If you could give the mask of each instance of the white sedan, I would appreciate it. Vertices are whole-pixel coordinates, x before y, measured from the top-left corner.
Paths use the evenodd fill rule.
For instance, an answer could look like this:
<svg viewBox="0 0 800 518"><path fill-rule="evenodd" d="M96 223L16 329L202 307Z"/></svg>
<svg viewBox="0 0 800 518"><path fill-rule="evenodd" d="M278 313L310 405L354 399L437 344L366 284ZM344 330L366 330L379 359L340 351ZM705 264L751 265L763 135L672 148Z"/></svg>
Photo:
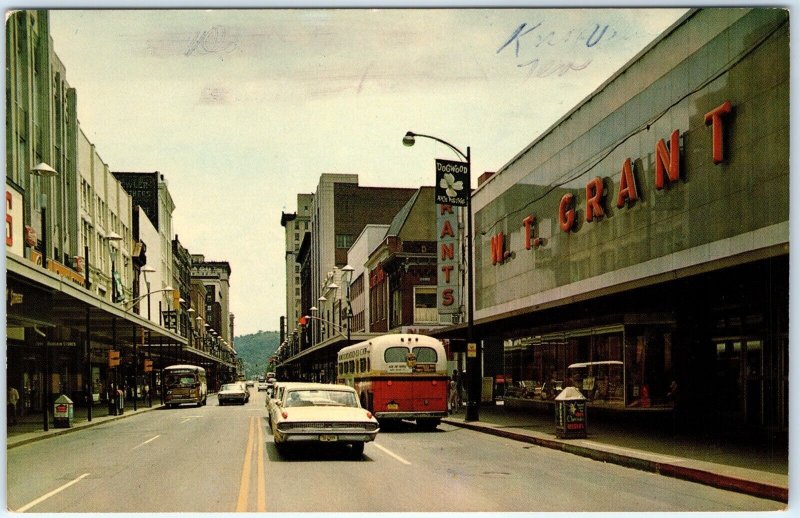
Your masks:
<svg viewBox="0 0 800 518"><path fill-rule="evenodd" d="M365 443L374 440L379 430L378 421L369 411L361 407L355 390L350 386L332 384L300 383L292 383L285 386L280 400L274 401L275 407L270 420L275 445L279 452L284 451L287 443L302 442L337 443L351 444L354 456L360 457L363 453Z"/></svg>

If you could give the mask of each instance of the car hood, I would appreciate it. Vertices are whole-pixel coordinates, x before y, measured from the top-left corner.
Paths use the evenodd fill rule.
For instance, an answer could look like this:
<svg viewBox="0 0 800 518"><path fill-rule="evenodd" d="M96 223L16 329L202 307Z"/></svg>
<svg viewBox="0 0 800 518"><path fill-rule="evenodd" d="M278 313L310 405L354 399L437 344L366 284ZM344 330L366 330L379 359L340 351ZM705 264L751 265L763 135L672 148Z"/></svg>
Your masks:
<svg viewBox="0 0 800 518"><path fill-rule="evenodd" d="M369 418L365 409L361 408L330 406L332 407L316 406L314 407L290 407L281 409L289 416L284 420L289 421L306 421L321 420L344 421L371 421L378 422L375 418Z"/></svg>

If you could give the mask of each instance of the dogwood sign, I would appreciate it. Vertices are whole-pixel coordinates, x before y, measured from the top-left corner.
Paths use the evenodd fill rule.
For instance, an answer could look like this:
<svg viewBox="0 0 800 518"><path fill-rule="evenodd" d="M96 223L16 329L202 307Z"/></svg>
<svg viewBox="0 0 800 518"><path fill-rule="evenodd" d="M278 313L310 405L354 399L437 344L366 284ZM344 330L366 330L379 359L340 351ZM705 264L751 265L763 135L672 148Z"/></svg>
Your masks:
<svg viewBox="0 0 800 518"><path fill-rule="evenodd" d="M436 159L436 177L435 196L437 204L446 204L456 206L466 206L471 193L470 188L470 168L468 162L460 162Z"/></svg>

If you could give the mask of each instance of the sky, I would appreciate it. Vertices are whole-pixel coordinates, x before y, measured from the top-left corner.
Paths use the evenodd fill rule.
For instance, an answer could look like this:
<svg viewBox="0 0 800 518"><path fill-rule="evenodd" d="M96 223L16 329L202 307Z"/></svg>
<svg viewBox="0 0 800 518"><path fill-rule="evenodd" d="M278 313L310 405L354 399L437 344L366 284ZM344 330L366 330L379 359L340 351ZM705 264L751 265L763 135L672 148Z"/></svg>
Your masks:
<svg viewBox="0 0 800 518"><path fill-rule="evenodd" d="M231 263L231 307L237 336L277 328L285 309L285 240L280 213L297 211L297 193L314 193L321 173L358 173L361 186L417 187L434 183L434 158L458 159L446 146L420 138L412 149L401 145L406 131L438 136L464 151L470 146L474 188L481 173L499 170L556 121L584 99L684 14L686 9L337 9L51 10L50 19L55 51L66 67L66 81L77 90L79 125L112 171L160 171L166 178L174 202L173 229L186 249L215 261Z"/></svg>

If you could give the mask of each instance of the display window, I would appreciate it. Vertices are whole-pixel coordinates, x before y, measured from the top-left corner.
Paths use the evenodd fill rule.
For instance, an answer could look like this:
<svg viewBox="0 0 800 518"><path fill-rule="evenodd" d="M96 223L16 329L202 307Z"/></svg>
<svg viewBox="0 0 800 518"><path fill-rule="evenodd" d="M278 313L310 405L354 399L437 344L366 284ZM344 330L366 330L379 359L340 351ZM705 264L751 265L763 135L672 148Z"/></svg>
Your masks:
<svg viewBox="0 0 800 518"><path fill-rule="evenodd" d="M504 367L506 383L506 398L550 401L569 385L578 388L590 404L623 408L650 407L667 403L671 380L672 334L670 327L621 325L585 328L563 332L529 336L505 341L504 347Z"/></svg>

